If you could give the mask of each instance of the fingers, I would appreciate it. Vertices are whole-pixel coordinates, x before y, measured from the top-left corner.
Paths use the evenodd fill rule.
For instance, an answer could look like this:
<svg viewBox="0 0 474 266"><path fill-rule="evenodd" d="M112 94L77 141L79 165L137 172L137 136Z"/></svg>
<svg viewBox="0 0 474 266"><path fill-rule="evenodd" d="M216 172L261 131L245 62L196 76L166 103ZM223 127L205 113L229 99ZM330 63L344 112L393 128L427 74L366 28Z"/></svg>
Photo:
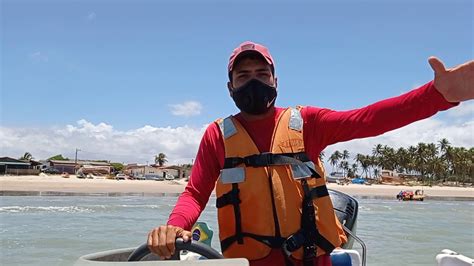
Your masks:
<svg viewBox="0 0 474 266"><path fill-rule="evenodd" d="M192 232L188 231L185 230L181 228L177 228L176 235L176 237L180 237L183 238L184 242L185 242L189 241L192 237Z"/></svg>
<svg viewBox="0 0 474 266"><path fill-rule="evenodd" d="M165 243L166 247L169 252L170 255L173 255L175 251L175 240L177 236L177 228L168 228L166 235Z"/></svg>
<svg viewBox="0 0 474 266"><path fill-rule="evenodd" d="M192 239L192 232L183 230L182 234L181 234L184 241L185 242L186 242Z"/></svg>
<svg viewBox="0 0 474 266"><path fill-rule="evenodd" d="M169 226L161 226L160 225L159 230L158 239L159 237L158 244L158 248L161 255L159 255L165 258L169 258L171 255L171 253L167 246L167 242L168 232L166 231L171 230L167 227Z"/></svg>
<svg viewBox="0 0 474 266"><path fill-rule="evenodd" d="M161 256L160 252L158 248L158 238L159 228L156 228L152 230L148 235L147 245L151 252Z"/></svg>
<svg viewBox="0 0 474 266"><path fill-rule="evenodd" d="M428 60L429 63L432 69L434 70L435 74L440 74L446 71L445 67L442 61L440 61L437 57L431 56Z"/></svg>
<svg viewBox="0 0 474 266"><path fill-rule="evenodd" d="M174 254L175 250L175 243L176 237L183 237L184 241L190 240L191 236L191 232L186 231L181 228L169 225L154 228L148 235L147 244L151 252L157 254L163 259L165 258L168 259Z"/></svg>

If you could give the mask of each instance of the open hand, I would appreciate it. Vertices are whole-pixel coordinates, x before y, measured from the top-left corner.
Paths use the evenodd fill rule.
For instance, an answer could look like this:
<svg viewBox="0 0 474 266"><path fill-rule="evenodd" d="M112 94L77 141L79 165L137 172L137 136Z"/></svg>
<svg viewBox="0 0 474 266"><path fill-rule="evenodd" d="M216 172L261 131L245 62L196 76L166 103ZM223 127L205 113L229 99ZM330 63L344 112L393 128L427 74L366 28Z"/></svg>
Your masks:
<svg viewBox="0 0 474 266"><path fill-rule="evenodd" d="M436 88L444 97L448 102L459 102L474 99L474 61L472 60L452 68L446 69L442 61L435 57L430 57L428 61L435 73L434 84Z"/></svg>
<svg viewBox="0 0 474 266"><path fill-rule="evenodd" d="M147 242L149 250L153 253L159 255L161 259L168 259L174 254L175 250L175 242L176 238L181 237L185 242L189 241L192 237L192 233L183 229L182 228L170 225L165 225L154 228L149 234Z"/></svg>

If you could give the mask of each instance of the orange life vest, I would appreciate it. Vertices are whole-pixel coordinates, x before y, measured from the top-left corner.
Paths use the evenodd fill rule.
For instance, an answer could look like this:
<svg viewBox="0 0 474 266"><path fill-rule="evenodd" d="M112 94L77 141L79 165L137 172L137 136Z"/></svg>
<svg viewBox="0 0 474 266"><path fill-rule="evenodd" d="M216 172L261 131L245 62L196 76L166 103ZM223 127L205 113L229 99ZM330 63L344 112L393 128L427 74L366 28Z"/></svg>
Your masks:
<svg viewBox="0 0 474 266"><path fill-rule="evenodd" d="M216 121L220 128L224 138L225 148L225 163L216 185L219 231L222 251L225 257L244 257L250 260L261 259L268 255L272 248L281 248L294 258L299 259L328 253L348 240L334 212L332 203L325 185L324 170L321 161L312 162L304 152L303 129L303 122L299 109L288 108L282 112L276 123L269 153L260 153L254 142L240 123L232 116ZM308 247L308 236L316 246Z"/></svg>

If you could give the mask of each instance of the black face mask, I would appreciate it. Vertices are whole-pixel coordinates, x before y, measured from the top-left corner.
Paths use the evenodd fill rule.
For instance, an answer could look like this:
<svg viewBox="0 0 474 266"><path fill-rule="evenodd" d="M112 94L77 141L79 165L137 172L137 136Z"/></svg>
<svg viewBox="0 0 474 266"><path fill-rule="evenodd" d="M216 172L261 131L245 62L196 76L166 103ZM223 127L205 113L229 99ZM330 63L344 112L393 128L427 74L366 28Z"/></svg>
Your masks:
<svg viewBox="0 0 474 266"><path fill-rule="evenodd" d="M252 79L245 84L238 88L237 88L232 91L232 97L237 107L242 111L246 113L257 115L266 113L270 108L274 106L277 94L276 88L272 86L266 84L257 79Z"/></svg>

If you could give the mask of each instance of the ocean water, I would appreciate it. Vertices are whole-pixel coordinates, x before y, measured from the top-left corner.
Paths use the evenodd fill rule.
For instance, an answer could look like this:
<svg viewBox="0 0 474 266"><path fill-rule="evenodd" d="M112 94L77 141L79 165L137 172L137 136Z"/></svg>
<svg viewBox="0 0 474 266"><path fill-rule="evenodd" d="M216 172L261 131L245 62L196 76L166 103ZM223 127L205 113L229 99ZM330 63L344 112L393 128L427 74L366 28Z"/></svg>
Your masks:
<svg viewBox="0 0 474 266"><path fill-rule="evenodd" d="M139 246L146 241L147 232L154 227L165 223L178 197L142 197L44 196L2 196L0 200L0 265L71 265L82 255L106 250ZM449 248L470 257L474 257L474 201L445 201L401 202L383 199L359 199L359 214L357 234L368 246L367 265L435 265L435 255L444 248ZM219 249L217 234L216 211L214 205L215 197L211 199L200 220L206 222L214 231L213 247Z"/></svg>

